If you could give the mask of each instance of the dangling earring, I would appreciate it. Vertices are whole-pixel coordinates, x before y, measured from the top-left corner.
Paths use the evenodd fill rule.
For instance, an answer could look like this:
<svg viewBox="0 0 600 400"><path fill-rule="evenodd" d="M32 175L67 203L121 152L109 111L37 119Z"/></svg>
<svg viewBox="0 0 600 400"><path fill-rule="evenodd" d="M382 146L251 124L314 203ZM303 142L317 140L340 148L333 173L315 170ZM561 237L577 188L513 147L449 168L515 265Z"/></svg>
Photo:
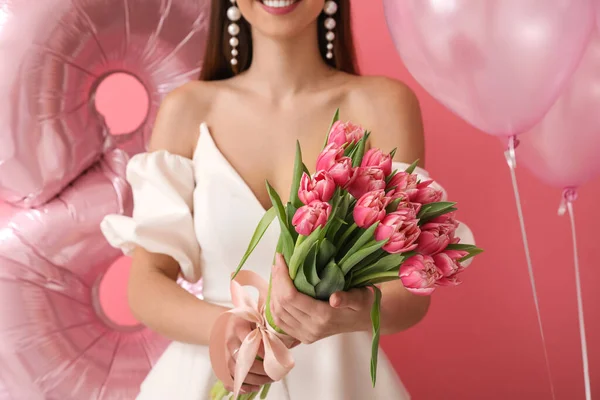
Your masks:
<svg viewBox="0 0 600 400"><path fill-rule="evenodd" d="M337 12L338 8L337 3L333 0L327 0L324 5L324 13L329 17L325 20L324 25L327 30L326 37L327 43L327 48L326 59L333 59L334 54L333 51L333 41L335 38L335 34L333 31L336 26L336 21L332 16Z"/></svg>
<svg viewBox="0 0 600 400"><path fill-rule="evenodd" d="M231 52L231 64L234 68L239 63L237 57L239 53L238 50L239 40L237 36L240 32L240 28L237 23L241 18L241 13L239 9L236 4L236 0L230 0L232 4L227 11L227 17L231 22L228 26L228 32L231 36L229 43L232 49Z"/></svg>

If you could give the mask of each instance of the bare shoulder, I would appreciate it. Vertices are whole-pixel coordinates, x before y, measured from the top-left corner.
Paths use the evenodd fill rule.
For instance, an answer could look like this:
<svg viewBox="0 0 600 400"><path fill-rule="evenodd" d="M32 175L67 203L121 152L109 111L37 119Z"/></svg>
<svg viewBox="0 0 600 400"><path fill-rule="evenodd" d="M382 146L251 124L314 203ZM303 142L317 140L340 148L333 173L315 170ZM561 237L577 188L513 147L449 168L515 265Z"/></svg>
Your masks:
<svg viewBox="0 0 600 400"><path fill-rule="evenodd" d="M162 150L167 150L172 153L191 158L199 135L199 127L210 111L211 101L218 91L218 84L214 82L192 81L181 86L167 94L161 103L155 122L149 147L151 151Z"/></svg>
<svg viewBox="0 0 600 400"><path fill-rule="evenodd" d="M399 161L412 162L418 158L423 164L424 152L424 136L422 118L419 102L413 90L404 83L387 77L366 76L364 77L356 77L351 83L352 87L348 95L348 100L353 113L364 127L373 132L371 144L384 150L398 148L395 158Z"/></svg>

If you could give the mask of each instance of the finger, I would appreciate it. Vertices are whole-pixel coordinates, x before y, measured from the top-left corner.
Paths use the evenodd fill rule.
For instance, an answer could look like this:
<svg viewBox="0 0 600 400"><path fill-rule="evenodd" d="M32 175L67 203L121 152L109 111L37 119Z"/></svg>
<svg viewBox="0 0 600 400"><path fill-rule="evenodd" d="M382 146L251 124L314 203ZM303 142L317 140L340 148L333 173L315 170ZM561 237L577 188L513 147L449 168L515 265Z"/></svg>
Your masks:
<svg viewBox="0 0 600 400"><path fill-rule="evenodd" d="M246 384L242 385L240 392L241 394L245 394L257 392L261 391L259 386L245 385ZM229 392L233 392L233 387L229 386L225 386L225 389Z"/></svg>
<svg viewBox="0 0 600 400"><path fill-rule="evenodd" d="M275 301L271 301L271 314L275 323L277 327L281 329L289 335L293 336L291 332L295 331L302 324L292 316L279 304Z"/></svg>
<svg viewBox="0 0 600 400"><path fill-rule="evenodd" d="M260 386L254 385L243 384L241 388L240 393L245 394L249 393L258 392L261 390ZM229 392L233 392L234 391L232 386L225 385L225 389Z"/></svg>
<svg viewBox="0 0 600 400"><path fill-rule="evenodd" d="M232 336L227 339L226 345L230 356L233 356L236 352L240 348L242 343L237 336Z"/></svg>
<svg viewBox="0 0 600 400"><path fill-rule="evenodd" d="M244 380L244 384L247 384L253 386L262 386L270 383L274 383L272 379L265 375L262 375L251 373L250 372Z"/></svg>
<svg viewBox="0 0 600 400"><path fill-rule="evenodd" d="M256 360L253 364L247 376L244 380L244 384L247 384L251 386L255 386L256 385L260 386L274 382L266 373L262 362ZM235 376L236 360L230 358L228 362L228 368L230 375L233 379Z"/></svg>
<svg viewBox="0 0 600 400"><path fill-rule="evenodd" d="M250 372L257 375L268 376L264 369L264 366L263 361L257 360L253 363L253 364L250 369Z"/></svg>
<svg viewBox="0 0 600 400"><path fill-rule="evenodd" d="M329 302L330 306L334 308L348 308L357 311L364 309L372 300L372 291L366 288L362 288L360 289L353 289L349 291L345 292L337 292L332 295Z"/></svg>
<svg viewBox="0 0 600 400"><path fill-rule="evenodd" d="M244 394L259 392L261 389L262 388L260 386L250 385L243 384L241 389L241 393Z"/></svg>
<svg viewBox="0 0 600 400"><path fill-rule="evenodd" d="M291 279L286 265L284 264L283 257L279 254L278 260L272 270L272 277L273 281L271 292L271 296L288 311L298 317L308 318L320 302L299 292Z"/></svg>

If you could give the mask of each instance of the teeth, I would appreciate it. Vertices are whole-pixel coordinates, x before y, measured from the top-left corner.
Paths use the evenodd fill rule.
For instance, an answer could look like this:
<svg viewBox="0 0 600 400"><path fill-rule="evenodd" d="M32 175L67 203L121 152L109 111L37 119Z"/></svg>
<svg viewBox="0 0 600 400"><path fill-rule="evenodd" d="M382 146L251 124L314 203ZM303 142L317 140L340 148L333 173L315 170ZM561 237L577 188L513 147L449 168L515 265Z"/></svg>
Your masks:
<svg viewBox="0 0 600 400"><path fill-rule="evenodd" d="M262 1L267 7L276 8L282 8L290 6L296 2L298 0L264 0Z"/></svg>

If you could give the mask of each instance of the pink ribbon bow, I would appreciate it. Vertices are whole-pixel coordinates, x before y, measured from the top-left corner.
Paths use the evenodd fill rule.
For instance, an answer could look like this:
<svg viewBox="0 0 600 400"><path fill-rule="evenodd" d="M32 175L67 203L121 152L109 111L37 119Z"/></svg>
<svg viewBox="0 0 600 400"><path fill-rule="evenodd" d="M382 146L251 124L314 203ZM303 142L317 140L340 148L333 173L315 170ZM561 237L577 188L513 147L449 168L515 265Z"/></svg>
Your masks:
<svg viewBox="0 0 600 400"><path fill-rule="evenodd" d="M268 290L268 284L256 273L249 271L241 271L235 279L231 281L230 288L234 308L220 316L215 323L211 335L209 349L212 367L217 378L227 386L233 385L234 391L233 399L236 399L243 383L256 359L261 343L264 345L264 357L263 364L266 374L274 381L278 381L284 378L294 366L294 360L288 347L292 345L294 339L286 335L279 334L269 325L264 316L266 298ZM226 361L227 351L227 340L226 333L231 324L239 324L248 321L256 326L244 339L238 352L234 380L230 375ZM243 288L243 286L251 286L257 289L259 293L258 305Z"/></svg>

